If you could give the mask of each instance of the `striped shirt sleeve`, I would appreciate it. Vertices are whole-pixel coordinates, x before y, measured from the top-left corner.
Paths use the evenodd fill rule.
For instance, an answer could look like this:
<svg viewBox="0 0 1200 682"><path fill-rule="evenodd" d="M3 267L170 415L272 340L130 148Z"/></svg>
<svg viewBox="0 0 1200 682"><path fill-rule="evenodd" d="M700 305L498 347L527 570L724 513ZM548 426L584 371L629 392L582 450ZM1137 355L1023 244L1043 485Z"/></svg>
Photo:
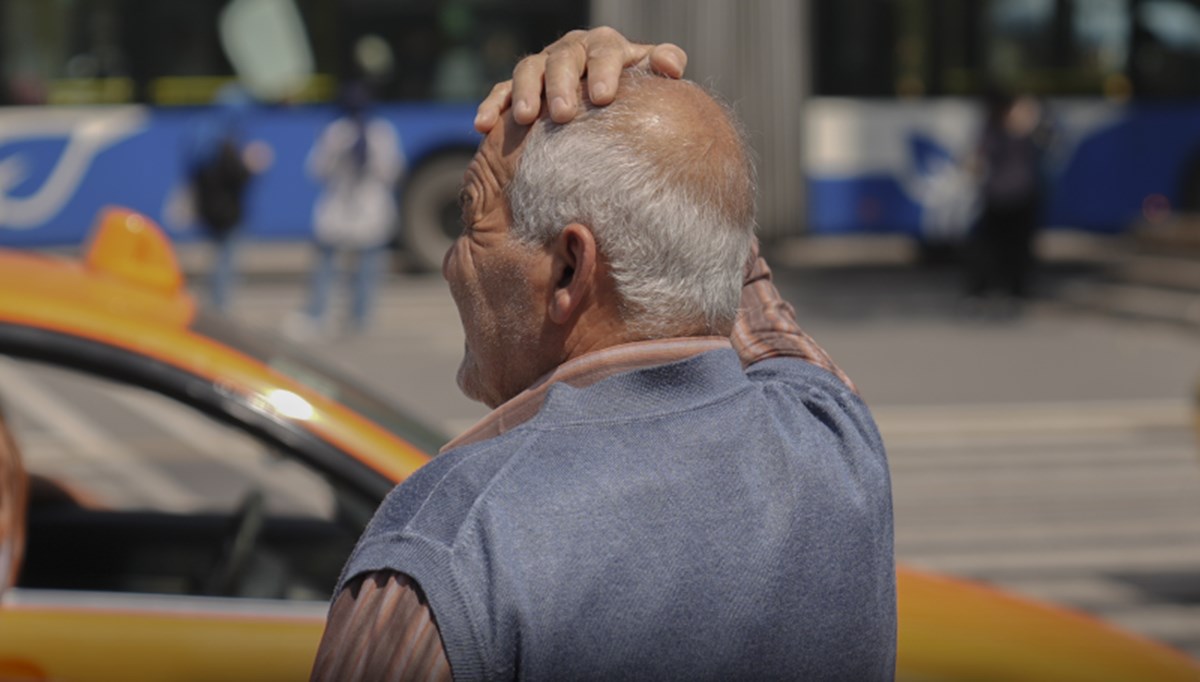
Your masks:
<svg viewBox="0 0 1200 682"><path fill-rule="evenodd" d="M773 282L771 270L761 255L756 241L746 268L739 315L731 334L731 341L745 367L769 358L780 357L795 357L825 369L834 374L852 390L857 392L855 385L824 350L798 324L794 308L783 299Z"/></svg>
<svg viewBox="0 0 1200 682"><path fill-rule="evenodd" d="M2 410L0 410L0 590L14 584L23 558L25 528L27 523L26 514L29 480L23 468L17 445L7 427Z"/></svg>
<svg viewBox="0 0 1200 682"><path fill-rule="evenodd" d="M388 571L380 571L359 576L346 585L333 602L310 678L311 682L377 681L416 681L433 682L451 679L451 673L436 623L427 601L419 586L406 575Z"/></svg>

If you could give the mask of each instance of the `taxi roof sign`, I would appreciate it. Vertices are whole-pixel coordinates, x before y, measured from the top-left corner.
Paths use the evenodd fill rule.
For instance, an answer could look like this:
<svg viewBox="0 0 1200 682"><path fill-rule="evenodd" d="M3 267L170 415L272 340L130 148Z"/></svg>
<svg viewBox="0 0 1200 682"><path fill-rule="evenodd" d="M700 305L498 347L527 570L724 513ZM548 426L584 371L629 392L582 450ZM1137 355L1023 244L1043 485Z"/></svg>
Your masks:
<svg viewBox="0 0 1200 682"><path fill-rule="evenodd" d="M176 294L183 287L183 277L169 239L155 222L143 215L131 210L117 207L109 207L102 210L91 235L84 261L88 269L99 272L167 294Z"/></svg>

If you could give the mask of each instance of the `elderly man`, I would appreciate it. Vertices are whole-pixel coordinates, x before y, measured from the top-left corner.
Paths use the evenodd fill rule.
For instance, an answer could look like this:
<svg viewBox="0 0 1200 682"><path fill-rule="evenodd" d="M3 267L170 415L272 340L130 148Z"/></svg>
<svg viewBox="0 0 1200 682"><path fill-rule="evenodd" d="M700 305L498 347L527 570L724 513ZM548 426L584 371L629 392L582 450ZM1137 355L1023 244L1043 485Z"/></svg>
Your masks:
<svg viewBox="0 0 1200 682"><path fill-rule="evenodd" d="M621 66L644 59L657 71L679 76L683 54L666 50L677 70L609 31L564 37L573 67L546 61L518 68L515 89L524 106L503 113L512 91L502 85L481 109L479 127L491 129L466 172L462 197L464 231L446 256L443 268L465 329L466 346L457 381L464 392L496 409L387 497L346 566L314 669L313 679L761 679L890 680L894 663L895 609L890 492L885 454L870 415L840 371L797 325L792 308L780 299L753 241L755 193L753 163L732 114L695 84L635 70L623 73L594 64L593 80L607 72L614 102L602 107L550 98L551 115L572 122L558 125L521 100L533 72L550 87L554 68L578 84L589 46L618 40ZM513 115L536 119L526 128Z"/></svg>

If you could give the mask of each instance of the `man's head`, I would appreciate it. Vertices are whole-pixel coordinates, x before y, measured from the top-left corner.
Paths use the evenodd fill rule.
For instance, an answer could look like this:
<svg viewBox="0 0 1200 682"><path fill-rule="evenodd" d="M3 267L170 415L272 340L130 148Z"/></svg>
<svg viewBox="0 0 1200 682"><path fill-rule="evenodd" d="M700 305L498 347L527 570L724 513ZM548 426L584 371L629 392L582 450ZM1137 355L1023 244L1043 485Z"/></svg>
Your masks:
<svg viewBox="0 0 1200 682"><path fill-rule="evenodd" d="M630 71L623 76L615 103L602 108L586 106L571 124L555 125L543 116L528 129L514 124L510 115L488 135L467 172L464 185L464 232L447 254L444 268L463 321L468 343L458 382L467 395L493 406L503 402L561 363L586 352L633 340L680 336L727 335L736 316L743 268L754 229L755 171L733 114L695 84Z"/></svg>

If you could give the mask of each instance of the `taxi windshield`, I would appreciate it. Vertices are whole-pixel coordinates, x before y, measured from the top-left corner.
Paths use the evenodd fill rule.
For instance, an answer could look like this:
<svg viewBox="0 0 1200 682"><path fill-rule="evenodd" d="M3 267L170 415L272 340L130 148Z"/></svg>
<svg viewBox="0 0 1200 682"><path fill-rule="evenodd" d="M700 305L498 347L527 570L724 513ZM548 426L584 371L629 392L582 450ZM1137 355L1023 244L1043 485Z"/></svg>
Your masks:
<svg viewBox="0 0 1200 682"><path fill-rule="evenodd" d="M297 346L283 339L234 325L222 317L210 312L199 312L191 325L193 330L258 360L284 375L301 383L325 397L340 403L433 456L448 439L441 433L402 411L386 399L340 371L313 357Z"/></svg>

